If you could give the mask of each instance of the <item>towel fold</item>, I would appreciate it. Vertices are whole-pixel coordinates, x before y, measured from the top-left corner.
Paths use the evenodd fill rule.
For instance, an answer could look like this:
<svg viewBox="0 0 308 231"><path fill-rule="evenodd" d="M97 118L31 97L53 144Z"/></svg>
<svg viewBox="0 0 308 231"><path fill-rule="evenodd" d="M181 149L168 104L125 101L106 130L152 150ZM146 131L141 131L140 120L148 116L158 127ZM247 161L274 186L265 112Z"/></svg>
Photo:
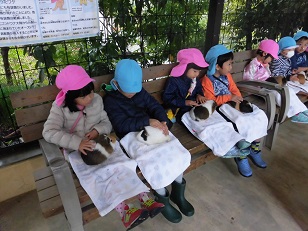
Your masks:
<svg viewBox="0 0 308 231"><path fill-rule="evenodd" d="M216 111L207 119L200 121L196 121L192 120L188 112L183 115L181 120L191 133L197 138L208 146L212 150L214 155L222 157L240 140L245 139L242 135L236 132L233 127L232 123L228 122Z"/></svg>
<svg viewBox="0 0 308 231"><path fill-rule="evenodd" d="M191 156L187 149L186 150L175 136L169 131L171 140L167 142L159 144L147 145L141 142L136 139L137 132L130 132L124 137L120 140L121 145L122 145L130 157L136 161L144 177L154 190L162 188L167 186L173 182L177 177L185 171L190 164Z"/></svg>
<svg viewBox="0 0 308 231"><path fill-rule="evenodd" d="M288 81L287 84L287 86L293 89L294 90L296 94L300 91L302 91L308 93L308 82L307 80L304 84L300 84L299 82Z"/></svg>
<svg viewBox="0 0 308 231"><path fill-rule="evenodd" d="M246 141L251 142L257 139L264 137L267 133L268 119L266 115L263 110L259 109L256 105L252 104L253 108L253 112L249 113L242 113L234 108L227 104L225 104L220 107L220 111L232 121L236 124L239 133L244 137Z"/></svg>
<svg viewBox="0 0 308 231"><path fill-rule="evenodd" d="M100 215L104 216L116 207L119 203L136 195L142 192L148 192L149 188L140 180L136 173L136 168L137 164L135 160L129 159L122 150L118 142L117 142L113 153L106 161L98 165L90 166L85 164L80 156L80 152L75 151L69 154L70 163L79 180L81 185L87 193L98 210Z"/></svg>

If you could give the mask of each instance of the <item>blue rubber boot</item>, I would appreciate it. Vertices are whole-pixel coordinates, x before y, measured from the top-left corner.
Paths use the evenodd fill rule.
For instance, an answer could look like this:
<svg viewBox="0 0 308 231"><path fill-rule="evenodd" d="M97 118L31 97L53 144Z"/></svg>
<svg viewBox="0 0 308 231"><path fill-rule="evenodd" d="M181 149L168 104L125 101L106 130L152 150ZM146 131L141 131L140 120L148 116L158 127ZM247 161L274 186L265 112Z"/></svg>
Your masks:
<svg viewBox="0 0 308 231"><path fill-rule="evenodd" d="M248 156L255 165L260 168L266 168L267 166L266 162L264 162L261 156L261 151L254 151L251 147L250 151L250 155Z"/></svg>
<svg viewBox="0 0 308 231"><path fill-rule="evenodd" d="M252 175L252 171L251 169L247 158L234 158L235 161L237 165L239 173L243 176L246 177L251 177Z"/></svg>

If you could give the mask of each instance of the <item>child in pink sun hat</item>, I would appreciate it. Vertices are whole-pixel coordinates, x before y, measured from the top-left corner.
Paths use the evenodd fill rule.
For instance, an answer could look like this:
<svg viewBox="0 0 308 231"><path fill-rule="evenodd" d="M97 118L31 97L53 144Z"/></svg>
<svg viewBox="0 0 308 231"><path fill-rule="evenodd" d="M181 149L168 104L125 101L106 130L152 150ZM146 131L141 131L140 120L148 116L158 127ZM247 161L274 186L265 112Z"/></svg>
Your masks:
<svg viewBox="0 0 308 231"><path fill-rule="evenodd" d="M111 123L104 108L102 97L94 92L94 87L93 80L80 65L69 65L61 70L56 79L56 85L60 91L52 105L48 118L44 125L43 136L47 142L53 143L64 148L64 152L79 180L82 186L88 194L102 217L114 209L118 212L124 225L127 229L131 229L146 220L149 216L153 217L159 213L164 207L164 205L155 201L147 196L148 187L140 180L135 171L137 164L123 153L118 151L110 156L116 156L114 160L112 157L105 162L109 163L92 166L87 166L82 160L81 155L87 155L85 151L92 151L95 146L94 139L103 134L110 134L112 127ZM138 195L139 200L144 199L141 204L141 208L126 204L125 200L134 196ZM120 146L116 146L115 150L120 150ZM136 165L131 169L127 167Z"/></svg>
<svg viewBox="0 0 308 231"><path fill-rule="evenodd" d="M256 53L256 57L252 59L250 63L245 67L243 77L244 80L257 80L264 81L268 78L270 77L271 73L269 67L269 63L274 59L278 59L279 46L274 40L268 39L266 39L261 41L258 48Z"/></svg>
<svg viewBox="0 0 308 231"><path fill-rule="evenodd" d="M177 121L181 121L180 119L183 114L191 109L191 107L196 106L207 101L204 96L201 83L198 77L203 69L204 70L208 65L205 60L201 51L195 48L189 48L180 50L177 55L178 65L174 67L171 71L170 76L167 81L164 92L162 97L165 104L172 110L173 114L176 114Z"/></svg>

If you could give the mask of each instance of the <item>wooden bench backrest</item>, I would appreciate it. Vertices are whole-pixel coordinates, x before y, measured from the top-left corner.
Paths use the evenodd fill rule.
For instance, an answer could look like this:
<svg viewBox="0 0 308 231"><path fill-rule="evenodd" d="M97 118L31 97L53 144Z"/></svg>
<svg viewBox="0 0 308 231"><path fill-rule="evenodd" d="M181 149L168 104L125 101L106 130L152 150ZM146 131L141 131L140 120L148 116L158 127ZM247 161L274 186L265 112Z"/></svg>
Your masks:
<svg viewBox="0 0 308 231"><path fill-rule="evenodd" d="M12 93L10 96L13 108L14 108L17 124L20 129L24 142L28 142L40 139L42 138L43 125L49 114L51 106L58 92L56 86L52 85L28 90L16 93ZM168 64L164 65L156 66L143 69L143 87L156 99L161 103L162 103L161 95L165 85L166 80L171 70L176 64ZM236 82L242 80L242 75L244 67L249 59L251 59L254 55L254 51L245 51L234 54L233 77ZM98 92L102 83L109 83L113 77L113 73L108 75L94 77L95 81L94 83L96 92Z"/></svg>
<svg viewBox="0 0 308 231"><path fill-rule="evenodd" d="M16 121L22 135L24 142L29 142L43 138L42 136L43 125L49 114L52 103L59 91L55 85L32 89L10 94L10 97L13 108L15 112ZM160 96L165 84L166 78L175 64L169 64L167 65L163 65L146 68L143 69L143 87L160 102L162 102ZM96 92L100 92L100 87L102 83L109 83L113 77L113 73L108 75L94 77L95 81L94 83Z"/></svg>

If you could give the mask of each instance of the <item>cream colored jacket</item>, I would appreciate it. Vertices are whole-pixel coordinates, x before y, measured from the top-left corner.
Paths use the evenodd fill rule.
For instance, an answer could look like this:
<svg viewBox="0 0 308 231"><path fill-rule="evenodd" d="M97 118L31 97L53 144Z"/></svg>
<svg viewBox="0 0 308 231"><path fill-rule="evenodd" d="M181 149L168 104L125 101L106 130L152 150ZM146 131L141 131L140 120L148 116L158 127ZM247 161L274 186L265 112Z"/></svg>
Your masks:
<svg viewBox="0 0 308 231"><path fill-rule="evenodd" d="M70 130L74 124L80 112L70 112L68 108L63 106L59 107L55 102L53 102L51 110L46 122L45 121L43 132L42 134L46 141L60 146L64 148L74 150L78 150L80 143L87 133L94 129L95 129L101 134L108 134L111 132L112 126L106 113L104 109L102 98L98 94L94 94L94 97L90 105L86 107L83 111L83 115L76 126L72 134L70 134Z"/></svg>

